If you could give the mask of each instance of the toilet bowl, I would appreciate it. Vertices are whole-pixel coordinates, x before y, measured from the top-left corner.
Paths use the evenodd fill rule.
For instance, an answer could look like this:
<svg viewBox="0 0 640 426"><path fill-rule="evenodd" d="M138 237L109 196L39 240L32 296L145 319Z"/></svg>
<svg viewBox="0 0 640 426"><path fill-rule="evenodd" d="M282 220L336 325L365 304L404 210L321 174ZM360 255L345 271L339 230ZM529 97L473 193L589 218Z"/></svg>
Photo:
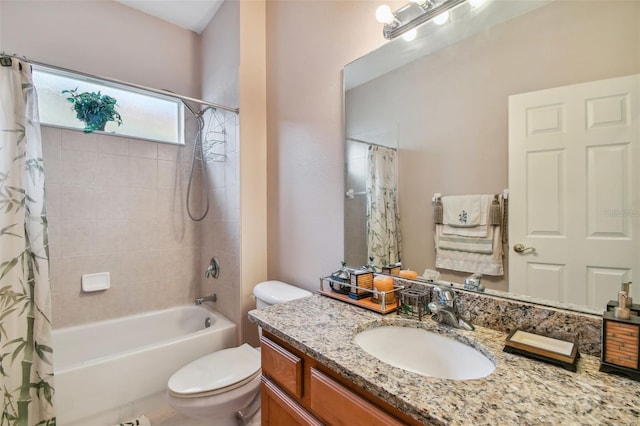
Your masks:
<svg viewBox="0 0 640 426"><path fill-rule="evenodd" d="M187 416L205 418L209 419L211 424L217 426L231 426L239 424L235 414L240 411L251 424L259 424L260 355L259 349L246 344L218 351L198 359L186 365L171 376L168 383L167 397L169 405L176 411ZM279 281L266 281L255 286L254 293L257 309L312 295L310 292Z"/></svg>

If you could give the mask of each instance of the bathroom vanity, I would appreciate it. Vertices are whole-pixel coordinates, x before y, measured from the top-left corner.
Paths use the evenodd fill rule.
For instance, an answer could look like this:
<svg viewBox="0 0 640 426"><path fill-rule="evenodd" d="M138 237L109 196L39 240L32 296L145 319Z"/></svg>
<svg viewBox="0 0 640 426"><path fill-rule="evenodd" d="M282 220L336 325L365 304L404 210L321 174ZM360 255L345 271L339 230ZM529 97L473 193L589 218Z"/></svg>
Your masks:
<svg viewBox="0 0 640 426"><path fill-rule="evenodd" d="M262 386L261 401L263 424L277 426L289 424L320 425L324 423L330 424L369 425L375 424L396 425L420 423L400 412L394 407L328 369L315 359L307 355L266 331L261 338L262 364Z"/></svg>
<svg viewBox="0 0 640 426"><path fill-rule="evenodd" d="M392 314L384 316L322 296L315 295L280 305L250 312L249 317L263 327L262 360L263 375L262 396L262 414L264 424L434 424L438 425L487 424L637 424L640 413L640 384L628 378L599 372L599 358L585 354L579 359L576 373L555 366L503 352L506 333L476 326L476 331L457 330L428 319L419 321ZM386 325L422 328L471 345L491 359L497 368L487 377L471 380L454 380L429 377L392 366L368 354L353 339L359 331ZM406 342L390 339L386 343L401 350Z"/></svg>

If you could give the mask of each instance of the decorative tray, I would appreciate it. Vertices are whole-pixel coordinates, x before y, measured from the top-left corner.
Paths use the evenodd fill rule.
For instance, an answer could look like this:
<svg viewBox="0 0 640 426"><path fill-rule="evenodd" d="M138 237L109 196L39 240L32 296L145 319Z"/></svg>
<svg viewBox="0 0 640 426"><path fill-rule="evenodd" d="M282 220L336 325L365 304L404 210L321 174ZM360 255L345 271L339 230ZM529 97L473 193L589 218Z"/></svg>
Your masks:
<svg viewBox="0 0 640 426"><path fill-rule="evenodd" d="M576 364L577 360L580 356L575 343L571 342L539 335L516 329L507 337L503 351L522 355L528 357L537 359L551 363L557 364L570 371L576 372Z"/></svg>
<svg viewBox="0 0 640 426"><path fill-rule="evenodd" d="M400 305L400 292L404 287L395 285L393 290L385 292L379 292L375 290L367 289L353 285L328 277L321 277L319 294L329 297L379 313L386 314L397 311ZM349 288L355 293L367 292L372 295L364 298L356 299L349 297L349 294L341 291L332 290L332 288L339 289L344 289ZM370 298L376 294L384 301L376 302ZM390 294L394 295L392 303L385 303L384 300L388 299Z"/></svg>

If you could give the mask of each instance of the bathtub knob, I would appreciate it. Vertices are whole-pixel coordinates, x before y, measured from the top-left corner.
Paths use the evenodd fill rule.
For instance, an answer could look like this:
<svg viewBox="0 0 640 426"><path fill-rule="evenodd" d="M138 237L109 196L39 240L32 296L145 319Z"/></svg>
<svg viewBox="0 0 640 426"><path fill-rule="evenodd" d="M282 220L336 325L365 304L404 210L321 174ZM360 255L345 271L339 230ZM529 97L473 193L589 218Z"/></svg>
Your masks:
<svg viewBox="0 0 640 426"><path fill-rule="evenodd" d="M214 279L219 277L220 271L220 267L218 259L216 257L212 257L214 258L211 258L210 264L205 272L205 276L206 278L213 277Z"/></svg>

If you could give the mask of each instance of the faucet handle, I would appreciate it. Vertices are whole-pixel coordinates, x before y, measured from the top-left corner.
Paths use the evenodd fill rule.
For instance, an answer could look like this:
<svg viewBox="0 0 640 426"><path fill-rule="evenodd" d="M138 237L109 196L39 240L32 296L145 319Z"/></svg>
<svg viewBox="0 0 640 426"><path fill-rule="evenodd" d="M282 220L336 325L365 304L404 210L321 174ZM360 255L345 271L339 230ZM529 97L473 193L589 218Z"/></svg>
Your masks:
<svg viewBox="0 0 640 426"><path fill-rule="evenodd" d="M214 278L218 278L219 276L220 271L220 267L218 259L215 257L213 257L210 262L210 263L205 272L205 277L207 278L211 277Z"/></svg>
<svg viewBox="0 0 640 426"><path fill-rule="evenodd" d="M464 289L469 290L483 292L485 288L481 283L482 275L477 273L475 273L465 278Z"/></svg>
<svg viewBox="0 0 640 426"><path fill-rule="evenodd" d="M450 289L442 287L436 287L438 302L446 305L452 307L455 302L455 297L453 293Z"/></svg>

